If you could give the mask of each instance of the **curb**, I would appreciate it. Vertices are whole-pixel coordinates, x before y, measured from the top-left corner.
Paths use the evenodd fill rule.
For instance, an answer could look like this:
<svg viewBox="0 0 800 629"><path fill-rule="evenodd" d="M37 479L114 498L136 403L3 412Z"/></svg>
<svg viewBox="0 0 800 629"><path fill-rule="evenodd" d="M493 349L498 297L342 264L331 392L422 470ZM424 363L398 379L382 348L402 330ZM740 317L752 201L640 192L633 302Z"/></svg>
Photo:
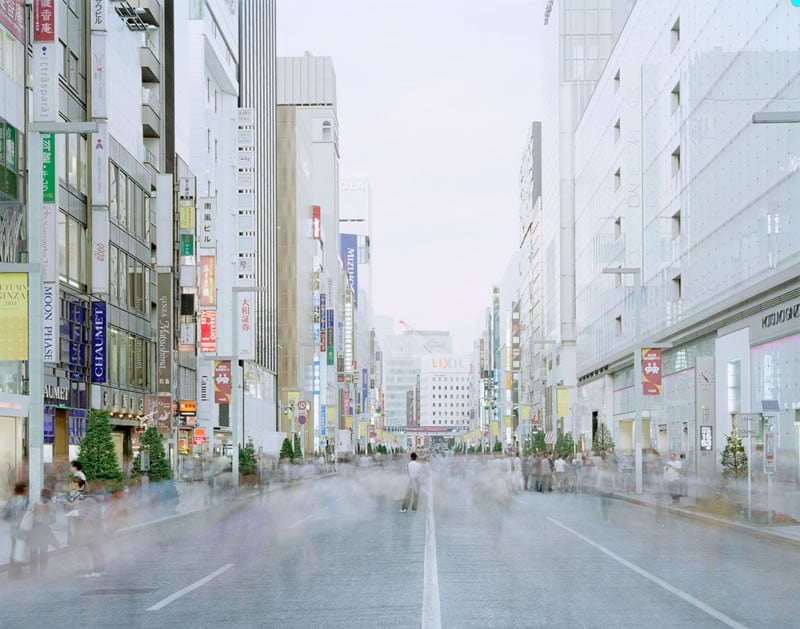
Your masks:
<svg viewBox="0 0 800 629"><path fill-rule="evenodd" d="M709 525L724 528L733 528L740 532L765 540L781 544L800 548L800 537L784 535L773 529L765 529L752 524L731 520L692 510L686 508L669 505L659 505L635 496L615 493L614 498L635 504L665 511L678 516L702 522Z"/></svg>

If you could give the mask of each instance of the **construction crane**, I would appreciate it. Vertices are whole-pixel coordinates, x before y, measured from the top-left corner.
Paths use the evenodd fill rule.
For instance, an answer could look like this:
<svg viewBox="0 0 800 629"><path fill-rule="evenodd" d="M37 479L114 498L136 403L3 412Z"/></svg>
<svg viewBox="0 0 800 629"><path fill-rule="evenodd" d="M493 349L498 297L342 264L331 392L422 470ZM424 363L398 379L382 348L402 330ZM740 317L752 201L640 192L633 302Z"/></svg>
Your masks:
<svg viewBox="0 0 800 629"><path fill-rule="evenodd" d="M405 328L406 332L414 335L419 337L419 332L412 326L403 320L400 320L399 323ZM434 353L434 350L429 342L424 342L423 348L429 353Z"/></svg>

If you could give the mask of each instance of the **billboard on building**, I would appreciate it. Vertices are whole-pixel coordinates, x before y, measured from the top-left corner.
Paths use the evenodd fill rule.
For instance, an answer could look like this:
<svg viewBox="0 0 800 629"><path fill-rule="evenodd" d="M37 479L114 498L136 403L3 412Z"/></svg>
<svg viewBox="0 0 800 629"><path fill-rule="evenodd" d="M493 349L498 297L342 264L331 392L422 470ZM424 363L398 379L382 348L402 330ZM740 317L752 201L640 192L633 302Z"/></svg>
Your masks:
<svg viewBox="0 0 800 629"><path fill-rule="evenodd" d="M204 353L216 353L216 310L201 310L199 315L200 335L200 351Z"/></svg>
<svg viewBox="0 0 800 629"><path fill-rule="evenodd" d="M661 349L653 348L655 349L642 348L642 375L641 373L643 391L643 395L660 395L662 391L662 373L661 364L662 360Z"/></svg>
<svg viewBox="0 0 800 629"><path fill-rule="evenodd" d="M106 303L102 301L96 301L91 303L91 350L92 354L91 367L91 382L94 384L101 384L106 382L107 376L107 348L106 335L107 331L106 322Z"/></svg>
<svg viewBox="0 0 800 629"><path fill-rule="evenodd" d="M344 264L345 270L353 290L353 295L354 305L357 306L358 294L358 235L354 234L340 234L340 254Z"/></svg>
<svg viewBox="0 0 800 629"><path fill-rule="evenodd" d="M171 273L159 273L157 279L157 392L162 393L172 393L172 340L174 335L173 326L173 277Z"/></svg>
<svg viewBox="0 0 800 629"><path fill-rule="evenodd" d="M0 320L2 324L0 328L0 360L19 361L28 360L28 278L26 273L0 273Z"/></svg>

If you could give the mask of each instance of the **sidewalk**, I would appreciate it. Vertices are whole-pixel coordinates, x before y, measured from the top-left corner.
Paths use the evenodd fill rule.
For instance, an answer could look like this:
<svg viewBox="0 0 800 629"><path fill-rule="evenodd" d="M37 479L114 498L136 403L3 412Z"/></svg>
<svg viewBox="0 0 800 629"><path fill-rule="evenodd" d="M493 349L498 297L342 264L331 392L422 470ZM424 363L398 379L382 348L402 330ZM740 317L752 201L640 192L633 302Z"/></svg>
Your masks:
<svg viewBox="0 0 800 629"><path fill-rule="evenodd" d="M660 509L678 516L694 519L710 525L732 529L775 542L784 543L800 547L800 523L782 523L774 520L772 524L747 522L746 515L724 517L704 511L698 507L695 499L691 497L682 497L679 505L672 505L670 496L646 487L642 494L628 493L618 490L613 493L615 498L654 509ZM792 483L776 484L770 504L773 514L785 514L800 522L800 491ZM754 491L751 500L751 514L763 513L767 510L766 497L763 493Z"/></svg>
<svg viewBox="0 0 800 629"><path fill-rule="evenodd" d="M157 510L149 510L138 517L134 514L120 522L120 527L111 536L122 535L164 521L180 518L195 512L229 503L231 497L217 497L212 504L207 503L208 495L208 487L205 482L176 481L175 485L178 490L178 501L174 505L174 509L169 509L169 513ZM58 552L50 548L50 553L63 552L71 547L67 545L67 519L61 504L56 504L56 522L51 528L62 547ZM8 568L8 563L11 550L11 542L8 522L0 520L0 572L6 572ZM250 490L239 494L239 497L250 496Z"/></svg>

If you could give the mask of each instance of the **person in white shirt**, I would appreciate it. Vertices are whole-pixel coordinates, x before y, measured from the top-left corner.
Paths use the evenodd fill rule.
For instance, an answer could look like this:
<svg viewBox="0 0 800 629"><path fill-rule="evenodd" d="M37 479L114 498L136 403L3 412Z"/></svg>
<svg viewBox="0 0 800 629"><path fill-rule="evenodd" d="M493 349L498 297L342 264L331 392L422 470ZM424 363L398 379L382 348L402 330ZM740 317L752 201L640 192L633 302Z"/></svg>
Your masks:
<svg viewBox="0 0 800 629"><path fill-rule="evenodd" d="M667 484L668 490L672 498L672 504L680 504L681 486L681 473L682 465L674 452L670 454L670 459L664 467L664 479Z"/></svg>
<svg viewBox="0 0 800 629"><path fill-rule="evenodd" d="M421 464L417 459L417 453L411 453L409 462L407 467L407 471L409 480L408 486L401 508L401 512L407 512L410 505L413 512L417 510L422 479L422 468Z"/></svg>

